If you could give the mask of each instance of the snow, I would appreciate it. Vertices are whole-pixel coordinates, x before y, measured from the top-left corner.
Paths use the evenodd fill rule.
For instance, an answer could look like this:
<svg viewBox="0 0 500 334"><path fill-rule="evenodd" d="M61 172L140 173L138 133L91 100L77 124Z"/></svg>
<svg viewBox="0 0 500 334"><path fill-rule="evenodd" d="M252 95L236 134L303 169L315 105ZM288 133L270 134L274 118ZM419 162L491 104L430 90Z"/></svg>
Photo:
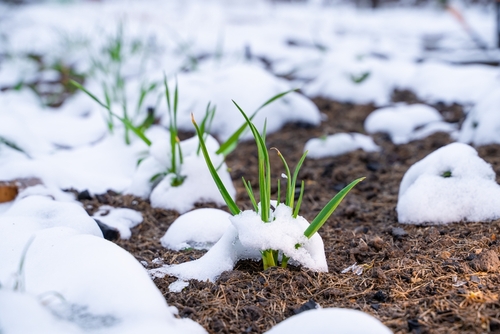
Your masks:
<svg viewBox="0 0 500 334"><path fill-rule="evenodd" d="M268 223L264 223L256 212L251 210L246 210L235 216L229 217L232 225L227 229L220 239L204 256L199 259L177 265L167 265L149 271L153 277L164 277L166 274L177 277L181 280L195 279L202 281L208 280L213 282L225 271L232 270L237 261L241 259L259 259L261 251L269 249L279 250L292 259L289 263L299 264L314 271L328 272L323 242L320 236L317 232L309 240L304 236L304 232L310 224L302 217L293 218L291 208L283 204L279 204L273 214L273 220ZM301 246L296 248L297 243Z"/></svg>
<svg viewBox="0 0 500 334"><path fill-rule="evenodd" d="M166 175L154 188L151 192L150 197L151 205L154 207L175 210L180 213L184 213L194 208L195 203L212 202L219 205L225 205L225 202L220 193L215 182L213 180L202 153L198 149L199 141L197 137L193 137L181 142L181 148L183 156L183 162L178 167L181 176L185 177L181 185L173 186L172 182L176 176L172 173ZM205 143L212 162L216 168L220 166L218 173L228 192L234 199L236 195L236 192L222 155L215 154L219 146L216 140L211 136L207 136ZM150 155L156 159L158 165L163 165L163 172L170 167L170 147L167 143L168 136L164 136L164 140L157 140L158 146L154 143L150 149ZM129 191L134 194L140 194L132 189ZM154 174L145 178L149 181ZM143 181L144 176L140 176Z"/></svg>
<svg viewBox="0 0 500 334"><path fill-rule="evenodd" d="M491 166L479 157L475 149L465 144L459 143L452 143L435 151L420 161L414 164L405 174L401 182L398 201L396 209L398 213L398 219L399 223L428 224L443 224L464 221L488 221L500 218L500 187L495 180L496 175Z"/></svg>
<svg viewBox="0 0 500 334"><path fill-rule="evenodd" d="M143 220L142 214L139 212L131 209L125 208L115 208L107 205L99 206L99 210L91 217L100 221L106 225L117 229L119 231L121 239L129 239L131 236L131 231L130 229L140 224Z"/></svg>
<svg viewBox="0 0 500 334"><path fill-rule="evenodd" d="M361 149L367 152L375 152L380 151L380 147L376 145L371 137L357 133L338 133L336 134L327 136L324 138L314 138L307 141L304 148L304 151L308 151L308 157L315 159L318 159L328 157L332 157L345 154L356 150Z"/></svg>
<svg viewBox="0 0 500 334"><path fill-rule="evenodd" d="M230 227L231 223L229 219L230 214L222 210L210 208L203 208L201 209L196 209L182 215L173 222L165 234L160 240L163 247L178 251L189 248L202 249L209 249L219 240L226 230Z"/></svg>
<svg viewBox="0 0 500 334"><path fill-rule="evenodd" d="M396 144L405 144L416 139L421 139L437 131L452 132L456 127L442 121L442 117L435 108L422 104L416 104L410 105L402 104L398 104L392 107L380 108L371 113L366 119L364 125L367 132L372 134L379 132L388 133L392 141Z"/></svg>
<svg viewBox="0 0 500 334"><path fill-rule="evenodd" d="M378 320L372 316L360 311L351 309L335 308L320 308L306 311L291 317L278 324L265 333L268 334L308 333L326 334L331 333L333 329L336 334L357 334L361 333L380 334L391 334L391 330L384 325Z"/></svg>
<svg viewBox="0 0 500 334"><path fill-rule="evenodd" d="M217 107L211 134L223 141L245 122L231 100L235 100L249 115L277 93L300 88L260 110L254 120L260 131L267 119L267 133L276 132L289 121L317 125L324 120L310 98L319 96L350 103L371 103L378 108L365 120L366 133L386 132L397 145L420 139L436 132L448 132L452 140L477 145L500 143L500 96L498 67L458 64L478 57L474 44L450 15L433 7L359 10L350 6L258 1L151 0L124 4L119 1L40 3L21 6L0 5L0 49L0 180L38 177L43 184L24 189L13 203L0 204L0 318L1 332L106 333L165 332L174 333L206 333L201 327L187 319L175 319L176 310L169 307L141 264L120 248L104 239L95 222L64 188L100 194L110 190L150 199L152 206L186 213L198 203L209 202L225 205L198 150L196 137L181 142L185 162L177 167L184 180L181 186L172 186L169 133L164 127L169 124L162 83L164 74L179 85L179 129L192 132L191 112L200 123L209 102ZM224 270L231 270L239 259L260 259L260 251L270 247L279 249L303 266L315 271L327 271L322 239L317 233L309 241L302 235L307 223L302 217L292 219L288 207L277 206L273 223L265 224L250 210L234 217L215 209L196 210L179 217L162 239L163 245L174 249L212 247L200 260L149 270L152 276L173 275L180 279L171 285L171 291L182 291L190 278L215 281ZM409 169L401 184L397 210L400 223L437 224L458 221L486 221L500 217L499 194L494 172L469 145L455 143L439 149ZM147 107L153 109L159 122L144 133L152 142L150 148L131 133L131 145L125 144L123 126L115 118L113 134L107 130L107 112L81 91L68 98L59 109L46 106L47 96L38 96L27 86L11 89L21 83L30 84L46 94L63 88L48 82L61 76L55 69L60 63L85 76L85 87L103 100L103 83L111 90L113 111L122 117L124 102L134 125L145 120ZM283 322L269 332L307 331L330 332L333 326L339 334L343 323L359 325L358 332L388 332L379 322L355 310L325 309L307 312ZM370 152L380 151L371 138L358 133L342 133L310 140L306 145L311 158L333 156L360 149ZM424 103L464 104L467 120L461 125L446 123L436 110L427 105L392 105L393 89L410 90ZM130 209L102 207L95 217L120 230L121 238L130 238L130 228L141 222L140 214ZM495 44L494 11L468 8L463 12L468 22L491 46ZM237 194L222 156L214 154L220 144L210 135L206 143L221 177L233 198ZM12 291L21 278L16 274L22 252L30 241L23 274L26 291ZM110 58L109 47L121 37L123 52L120 64ZM136 109L143 87L158 84ZM481 59L497 61L499 53L491 50L481 53ZM24 154L1 143L4 139L24 150ZM28 54L42 55L45 68L32 58ZM117 73L126 81L122 89L116 86ZM36 324L25 321L27 313Z"/></svg>
<svg viewBox="0 0 500 334"><path fill-rule="evenodd" d="M294 88L285 80L276 77L254 64L240 64L221 68L215 68L202 69L196 72L178 75L180 108L178 118L178 125L180 129L193 131L190 113L194 113L196 120L202 120L208 102L217 107L214 124L211 129L212 134L216 135L222 140L228 139L245 121L232 101L233 100L250 116L263 104L275 95L288 91ZM320 124L320 113L316 106L308 99L296 92L292 92L262 109L253 120L258 129L262 129L266 119L267 121L267 133L275 132L288 122L301 122L316 125ZM164 123L169 124L170 120L164 117ZM251 134L247 132L247 138L251 138Z"/></svg>
<svg viewBox="0 0 500 334"><path fill-rule="evenodd" d="M201 327L190 320L174 318L175 309L169 307L141 264L130 254L118 246L104 239L94 220L77 204L58 202L42 196L30 196L18 201L0 217L0 279L2 283L1 296L7 299L0 302L0 314L10 314L9 321L2 321L2 330L11 333L22 331L24 322L19 320L27 310L32 310L46 332L62 332L67 329L79 334L75 327L88 332L111 333L134 333L146 330L153 332L167 331L175 333L206 333ZM25 253L23 271L17 272L24 251ZM43 307L33 299L45 296Z"/></svg>
<svg viewBox="0 0 500 334"><path fill-rule="evenodd" d="M496 88L493 92L486 94L482 100L477 103L467 115L462 127L458 140L460 142L473 144L478 146L490 144L496 144L500 143L500 114L499 110L500 102L500 90Z"/></svg>

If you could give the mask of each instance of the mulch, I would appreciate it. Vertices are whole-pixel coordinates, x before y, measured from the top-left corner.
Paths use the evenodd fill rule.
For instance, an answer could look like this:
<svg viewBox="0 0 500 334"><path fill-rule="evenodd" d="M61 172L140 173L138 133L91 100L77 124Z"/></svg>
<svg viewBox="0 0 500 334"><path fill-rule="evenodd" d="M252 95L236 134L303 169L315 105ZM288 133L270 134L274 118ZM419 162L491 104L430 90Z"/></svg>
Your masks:
<svg viewBox="0 0 500 334"><path fill-rule="evenodd" d="M332 158L306 159L298 178L307 184L300 214L310 221L338 191L352 180L362 176L367 177L347 197L319 232L324 241L329 273L318 273L300 268L273 268L263 271L261 262L240 261L233 271L223 273L215 283L191 281L188 287L178 293L170 293L167 286L177 279L170 277L153 279L169 304L178 308L180 317L190 318L199 323L211 333L262 333L290 316L313 307L316 303L323 307L340 307L358 309L375 316L396 333L500 333L500 271L499 250L500 221L429 226L399 225L395 209L401 179L410 166L438 148L452 142L447 134L439 133L424 139L396 147L385 134L374 135L375 142L382 147L382 152L370 153L359 151ZM134 229L131 239L116 241L150 269L162 264L180 263L201 257L205 252L196 250L177 252L164 249L159 241L169 226L179 216L176 212L152 208L147 201L110 192L83 201L90 214L103 204L140 210L145 221ZM318 128L302 124L288 124L281 132L266 136L268 145L279 149L293 168L301 156L305 142L310 138L342 132L363 132L363 120L375 108L371 105L357 105L315 98L314 103L329 117ZM238 192L237 202L243 209L250 209L251 205L241 181L242 176L257 184L257 152L254 142L243 142L226 160ZM500 144L478 147L479 155L492 165L500 182ZM462 106L437 104L436 106L447 121L462 122L464 117ZM395 92L394 101L419 102L411 92ZM283 168L277 156L271 153L273 179L282 174ZM355 263L359 266L360 274L341 272ZM213 204L200 204L199 207L213 207Z"/></svg>

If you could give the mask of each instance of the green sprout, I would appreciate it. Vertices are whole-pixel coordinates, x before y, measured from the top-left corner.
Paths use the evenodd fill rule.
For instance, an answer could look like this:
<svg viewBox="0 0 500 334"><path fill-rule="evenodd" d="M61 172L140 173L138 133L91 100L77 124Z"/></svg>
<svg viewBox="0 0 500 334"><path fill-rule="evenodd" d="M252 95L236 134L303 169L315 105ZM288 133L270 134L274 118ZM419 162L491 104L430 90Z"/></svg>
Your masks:
<svg viewBox="0 0 500 334"><path fill-rule="evenodd" d="M444 178L448 178L452 176L452 172L450 171L446 171L444 172L440 175Z"/></svg>
<svg viewBox="0 0 500 334"><path fill-rule="evenodd" d="M73 80L69 80L71 84L82 91L104 108L108 111L108 118L107 123L109 132L113 133L114 124L113 121L114 118L118 119L124 125L126 130L125 135L125 141L128 146L130 144L129 131L133 132L138 137L148 146L150 146L151 142L144 134L144 128L138 127L134 125L126 112L126 104L123 105L124 109L124 116L122 117L113 112L111 108L111 101L105 85L104 88L105 102L101 101L99 98L89 91L79 83Z"/></svg>
<svg viewBox="0 0 500 334"><path fill-rule="evenodd" d="M252 203L254 209L260 216L263 223L272 223L271 189L270 164L269 156L265 141L265 125L263 133L259 133L252 121L238 105L234 100L233 102L245 119L246 123L252 132L258 149L258 171L260 202L260 206L258 205L250 182L243 179L243 183ZM307 152L303 154L296 167L292 176L291 172L285 159L278 149L273 148L278 154L282 161L286 171L286 186L284 190L285 196L285 205L289 206L292 210L294 219L298 216L304 192L304 181L301 182L301 188L299 197L295 205L294 193L296 181L301 167L305 159ZM331 199L313 220L304 233L307 238L311 238L324 224L332 214L350 190L365 178L361 177L352 182ZM208 153L201 130L195 120L193 115L191 115L193 124L196 130L204 157L210 172L218 188L230 211L234 215L238 215L241 211L228 192L217 173ZM286 269L289 258L283 253L281 263L279 265L279 250L268 249L261 251L264 270L268 268L280 265ZM281 204L280 181L278 181L277 203ZM302 246L298 244L294 246L298 248Z"/></svg>
<svg viewBox="0 0 500 334"><path fill-rule="evenodd" d="M221 144L219 148L216 152L216 154L221 154L225 157L233 151L236 147L239 139L244 133L247 129L248 123L245 121L225 142ZM297 89L292 89L287 91L280 93L272 97L262 104L249 118L251 121L256 116L258 112L267 106L283 97L292 92L297 91Z"/></svg>
<svg viewBox="0 0 500 334"><path fill-rule="evenodd" d="M174 91L172 97L168 84L166 75L164 75L164 79L165 93L168 111L170 120L169 128L170 136L171 158L171 165L167 173L170 174L174 174L171 185L175 187L180 186L183 182L186 177L180 174L180 170L183 163L183 156L179 138L178 135L177 119L178 105L178 83L176 82Z"/></svg>
<svg viewBox="0 0 500 334"><path fill-rule="evenodd" d="M372 72L367 71L358 75L352 74L351 73L350 77L353 83L360 84L362 83L370 77L371 73Z"/></svg>

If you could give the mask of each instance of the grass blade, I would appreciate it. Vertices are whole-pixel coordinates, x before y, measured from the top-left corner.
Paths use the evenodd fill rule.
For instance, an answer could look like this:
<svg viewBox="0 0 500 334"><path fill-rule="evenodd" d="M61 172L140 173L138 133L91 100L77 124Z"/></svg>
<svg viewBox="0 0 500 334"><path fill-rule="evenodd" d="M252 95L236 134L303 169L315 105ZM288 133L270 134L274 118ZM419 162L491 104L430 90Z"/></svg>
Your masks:
<svg viewBox="0 0 500 334"><path fill-rule="evenodd" d="M297 201L297 203L293 213L293 217L296 218L297 218L300 208L302 201L304 190L305 183L302 179L301 186L299 197Z"/></svg>
<svg viewBox="0 0 500 334"><path fill-rule="evenodd" d="M222 144L216 152L216 154L221 154L224 156L226 156L233 151L236 147L239 139L246 129L249 123L244 123ZM286 91L278 94L272 97L259 107L249 118L251 121L256 116L259 111L265 107L270 104L291 92L298 90L293 88L292 90Z"/></svg>
<svg viewBox="0 0 500 334"><path fill-rule="evenodd" d="M306 156L308 153L308 151L304 152L304 153L299 161L296 166L292 179L291 184L292 184L294 188L296 185L298 174L306 157ZM295 189L292 189L292 191L291 202L290 207L293 208L294 200L294 195Z"/></svg>
<svg viewBox="0 0 500 334"><path fill-rule="evenodd" d="M270 216L270 195L271 191L270 170L270 166L269 157L265 143L262 136L248 117L235 101L232 101L244 117L246 121L252 132L256 142L258 150L259 162L259 187L260 191L261 213L261 217L264 222L269 222Z"/></svg>
<svg viewBox="0 0 500 334"><path fill-rule="evenodd" d="M81 90L85 93L100 105L109 111L110 107L102 102L93 94L85 88L79 83L71 79L70 82L72 85Z"/></svg>
<svg viewBox="0 0 500 334"><path fill-rule="evenodd" d="M335 196L331 199L328 203L318 214L311 223L309 227L305 230L304 234L307 238L311 238L322 226L335 210L350 190L356 185L360 182L366 178L364 177L357 179L344 188Z"/></svg>
<svg viewBox="0 0 500 334"><path fill-rule="evenodd" d="M275 149L278 155L281 159L285 168L286 174L286 181L287 185L285 191L285 205L291 207L290 204L293 205L293 190L291 184L291 175L290 170L286 161L284 157L281 153L277 148L274 147L270 149Z"/></svg>
<svg viewBox="0 0 500 334"><path fill-rule="evenodd" d="M239 214L241 211L237 206L233 199L229 194L222 181L218 175L216 170L211 160L207 149L203 139L203 135L200 130L194 118L194 114L191 114L191 118L200 142L203 155L204 155L205 160L213 179L216 184L218 189L232 214L235 215Z"/></svg>
<svg viewBox="0 0 500 334"><path fill-rule="evenodd" d="M258 213L258 206L254 196L250 181L246 182L243 176L242 179L242 180L245 187L249 196L255 211Z"/></svg>

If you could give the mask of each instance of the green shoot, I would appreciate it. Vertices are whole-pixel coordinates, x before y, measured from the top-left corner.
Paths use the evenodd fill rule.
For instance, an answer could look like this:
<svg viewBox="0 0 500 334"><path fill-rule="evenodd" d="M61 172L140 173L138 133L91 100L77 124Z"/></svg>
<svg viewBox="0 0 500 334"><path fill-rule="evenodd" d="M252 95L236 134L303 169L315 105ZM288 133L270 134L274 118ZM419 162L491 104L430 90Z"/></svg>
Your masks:
<svg viewBox="0 0 500 334"><path fill-rule="evenodd" d="M249 123L245 122L244 124L239 127L229 138L229 139L222 143L216 153L221 154L225 157L235 149L238 141L241 136L245 131ZM272 97L261 105L249 118L251 121L256 116L258 112L268 105L283 97L292 92L298 89L291 89L293 90L286 91L278 94Z"/></svg>
<svg viewBox="0 0 500 334"><path fill-rule="evenodd" d="M313 220L310 225L303 234L308 238L311 238L323 225L335 210L343 199L352 188L365 179L365 177L357 179L344 188L335 196L330 200L327 204L318 214Z"/></svg>
<svg viewBox="0 0 500 334"><path fill-rule="evenodd" d="M252 187L250 182L242 178L243 183L252 203L254 209L260 216L262 223L272 223L270 163L268 151L265 142L265 125L263 132L259 133L252 121L245 113L235 101L232 101L245 119L246 123L251 130L257 146L258 154L258 170L260 201L260 208L255 198ZM276 150L283 163L286 171L287 185L285 191L285 204L291 208L293 218L297 218L299 213L303 197L305 185L304 181L301 182L300 194L294 207L295 187L298 174L307 154L307 151L303 154L296 167L292 176L290 170L286 161L277 148L271 148ZM308 239L321 228L350 190L358 183L364 179L364 177L356 180L340 191L320 212L304 232L304 234ZM196 123L192 114L192 121L195 127L200 143L201 149L211 174L221 194L233 215L237 215L241 212L234 201L229 195L210 159L203 137L203 133ZM280 250L267 249L261 251L264 270L279 264L279 260ZM290 258L282 254L281 267L286 268ZM280 181L279 179L277 189L278 205L280 204L281 196ZM296 243L295 248L297 249L302 246Z"/></svg>
<svg viewBox="0 0 500 334"><path fill-rule="evenodd" d="M241 211L236 204L230 195L219 176L218 177L217 171L214 166L211 160L206 146L204 142L203 135L194 118L194 114L191 114L191 118L201 145L201 149L208 167L213 179L216 184L218 189L232 214L235 215L239 214Z"/></svg>
<svg viewBox="0 0 500 334"><path fill-rule="evenodd" d="M209 102L206 108L206 111L201 123L200 124L200 129L203 134L203 137L205 141L210 132L212 124L215 114L216 110L216 106L211 107L211 103ZM199 143L197 150L197 155L199 155L201 150L201 143ZM219 169L220 165L219 167L216 169Z"/></svg>
<svg viewBox="0 0 500 334"><path fill-rule="evenodd" d="M180 140L178 136L177 120L178 104L178 84L176 80L173 96L173 102L169 87L167 81L166 75L164 75L164 83L167 106L168 111L170 120L169 129L170 135L171 157L171 166L168 173L173 173L175 176L172 182L172 186L178 186L182 184L185 177L180 174L180 167L183 163L183 156L180 143ZM177 157L179 161L177 163Z"/></svg>
<svg viewBox="0 0 500 334"><path fill-rule="evenodd" d="M149 146L151 145L151 141L144 135L143 131L139 128L134 126L130 120L126 117L121 117L114 113L111 109L109 102L109 97L107 97L105 92L106 103L104 103L98 98L79 83L73 80L70 80L70 83L77 88L81 90L100 105L107 110L111 118L113 117L117 119L122 122L126 129L127 130L131 131L139 137L145 144ZM111 133L112 127L110 129L110 125L113 122L108 122L108 127Z"/></svg>
<svg viewBox="0 0 500 334"><path fill-rule="evenodd" d="M24 154L29 158L31 158L27 152L26 152L21 148L11 141L8 140L3 137L0 136L0 144L3 144L15 150Z"/></svg>
<svg viewBox="0 0 500 334"><path fill-rule="evenodd" d="M270 222L270 197L271 193L270 166L269 156L267 150L264 138L265 134L261 135L251 121L244 112L234 100L233 102L235 105L242 114L251 130L257 144L258 151L259 169L259 186L260 192L261 212L260 212L262 221L266 222Z"/></svg>
<svg viewBox="0 0 500 334"><path fill-rule="evenodd" d="M372 72L367 71L357 75L351 74L350 77L352 82L356 84L360 84L364 82L364 81L370 77L371 73Z"/></svg>
<svg viewBox="0 0 500 334"><path fill-rule="evenodd" d="M301 183L301 187L299 197L297 201L297 203L293 213L293 217L296 218L297 218L300 208L302 201L304 190L304 182L302 179Z"/></svg>
<svg viewBox="0 0 500 334"><path fill-rule="evenodd" d="M258 206L254 196L250 181L246 182L246 181L243 176L242 179L242 180L248 194L254 208L254 211L258 212Z"/></svg>

